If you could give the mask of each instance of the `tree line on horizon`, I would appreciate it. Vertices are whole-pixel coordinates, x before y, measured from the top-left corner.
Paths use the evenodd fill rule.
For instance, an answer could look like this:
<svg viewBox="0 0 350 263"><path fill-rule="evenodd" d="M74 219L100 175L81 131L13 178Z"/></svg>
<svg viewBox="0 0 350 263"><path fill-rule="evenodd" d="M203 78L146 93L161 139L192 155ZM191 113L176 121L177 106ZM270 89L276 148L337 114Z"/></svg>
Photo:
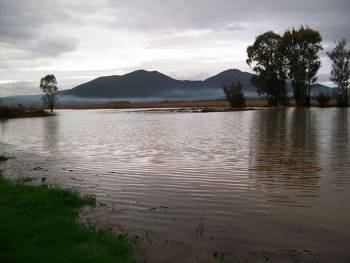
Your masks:
<svg viewBox="0 0 350 263"><path fill-rule="evenodd" d="M256 74L252 76L251 82L257 89L258 95L264 95L269 99L269 104L273 106L286 105L288 101L288 83L290 84L296 106L301 107L310 107L310 101L311 89L317 80L316 76L321 64L319 53L323 49L321 34L316 30L302 26L298 29L286 30L282 36L272 31L266 32L257 36L254 43L247 48L247 63ZM348 98L347 89L349 85L350 71L350 50L346 48L346 39L337 42L333 50L326 53L332 62L332 67L330 80L335 83L338 88L337 101L337 106L348 106Z"/></svg>
<svg viewBox="0 0 350 263"><path fill-rule="evenodd" d="M251 82L256 87L258 95L266 95L270 106L282 106L287 104L289 99L288 96L289 87L291 87L296 106L301 107L310 107L311 91L317 80L316 76L321 64L319 53L323 49L322 44L322 37L318 31L307 27L302 26L298 29L287 30L282 36L272 31L268 31L257 36L254 43L247 48L248 59L246 61L256 74L252 76ZM350 50L346 48L346 38L335 43L334 49L326 53L332 62L332 69L330 73L330 80L335 83L337 93L335 97L337 106L344 107L348 107L348 91L350 72ZM244 103L244 97L242 97L242 86L239 82L235 82L230 85L224 85L223 89L227 99L230 101L230 105L234 107L241 107ZM320 106L326 106L331 98L330 95L321 92L317 97Z"/></svg>

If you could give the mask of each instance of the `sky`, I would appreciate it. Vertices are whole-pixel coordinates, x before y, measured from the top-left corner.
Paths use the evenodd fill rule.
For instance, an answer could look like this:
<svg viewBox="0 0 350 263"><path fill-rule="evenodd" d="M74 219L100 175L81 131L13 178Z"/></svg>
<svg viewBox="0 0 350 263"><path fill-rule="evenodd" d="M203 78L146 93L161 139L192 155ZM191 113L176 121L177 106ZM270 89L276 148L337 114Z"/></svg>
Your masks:
<svg viewBox="0 0 350 263"><path fill-rule="evenodd" d="M136 69L157 70L174 78L181 79L201 80L230 68L251 72L246 62L246 48L253 43L257 35L270 30L282 34L286 29L306 25L319 30L323 38L324 50L320 53L322 64L319 74L319 81L327 84L331 65L325 53L334 46L334 41L345 38L350 42L350 0L247 0L243 1L233 0L87 0L57 0L53 1L35 0L0 0L0 96L39 94L39 79L50 72L56 75L60 89L67 89L100 76L125 74Z"/></svg>

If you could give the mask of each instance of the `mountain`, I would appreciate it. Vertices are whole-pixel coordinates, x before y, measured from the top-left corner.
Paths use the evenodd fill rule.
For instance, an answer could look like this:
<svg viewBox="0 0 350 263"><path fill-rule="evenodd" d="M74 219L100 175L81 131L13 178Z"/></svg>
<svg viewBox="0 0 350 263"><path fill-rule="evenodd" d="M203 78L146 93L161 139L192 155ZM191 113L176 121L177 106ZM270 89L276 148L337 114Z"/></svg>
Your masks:
<svg viewBox="0 0 350 263"><path fill-rule="evenodd" d="M321 84L317 83L312 85L311 93L310 93L312 97L318 96L320 92L326 93L330 95L331 95L338 90L335 88L330 88Z"/></svg>
<svg viewBox="0 0 350 263"><path fill-rule="evenodd" d="M256 91L255 87L251 84L251 76L253 75L247 72L243 72L237 69L229 69L209 78L204 81L209 86L222 89L222 85L225 84L229 84L235 81L239 80L243 86L244 91L254 92Z"/></svg>
<svg viewBox="0 0 350 263"><path fill-rule="evenodd" d="M127 100L132 102L139 101L145 102L150 101L173 100L190 100L213 99L219 99L224 97L222 89L222 84L228 84L234 81L240 81L243 85L243 90L246 97L259 97L254 86L250 82L252 74L235 69L229 69L207 79L202 81L182 80L177 80L172 78L157 71L151 71L139 70L123 75L116 75L100 77L67 90L60 91L58 98L58 103L62 105L67 104L86 104L103 103L114 100ZM41 95L32 95L28 96L19 96L5 97L0 99L0 104L11 105L15 105L22 104L26 106L37 106L42 104ZM330 93L335 90L319 84L315 84L310 95L316 96L321 92ZM290 90L289 96L293 95Z"/></svg>
<svg viewBox="0 0 350 263"><path fill-rule="evenodd" d="M114 98L139 97L146 97L153 96L155 91L159 93L165 92L169 88L177 86L179 81L173 79L157 71L152 71L139 70L120 76L116 75L110 76L100 77L89 82L80 85L70 90L62 92L65 94L72 95L81 97Z"/></svg>
<svg viewBox="0 0 350 263"><path fill-rule="evenodd" d="M244 90L247 94L251 92L255 95L255 88L251 85L250 80L251 74L246 72L242 72L236 69L231 69L220 73L203 81L179 80L174 79L157 71L152 71L138 70L121 76L117 75L101 77L80 85L72 89L61 92L61 94L70 95L86 98L100 98L137 99L145 98L162 99L195 99L220 98L223 96L222 87L223 83L229 83L238 80L243 84Z"/></svg>

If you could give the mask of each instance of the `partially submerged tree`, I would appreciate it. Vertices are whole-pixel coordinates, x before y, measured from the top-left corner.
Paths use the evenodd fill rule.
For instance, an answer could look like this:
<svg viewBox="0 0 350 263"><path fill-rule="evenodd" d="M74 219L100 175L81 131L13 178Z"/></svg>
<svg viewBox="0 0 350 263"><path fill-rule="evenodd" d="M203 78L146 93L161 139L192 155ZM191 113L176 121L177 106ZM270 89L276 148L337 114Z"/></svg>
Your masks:
<svg viewBox="0 0 350 263"><path fill-rule="evenodd" d="M348 95L347 90L349 85L350 71L350 50L345 48L347 43L346 39L342 39L342 40L336 43L336 47L331 51L327 53L332 62L332 67L330 80L334 82L340 90L340 94L337 97L337 105L347 107L348 105Z"/></svg>
<svg viewBox="0 0 350 263"><path fill-rule="evenodd" d="M239 81L237 82L233 82L229 85L225 85L224 83L223 89L226 97L229 102L231 107L245 107L245 98L242 89L242 85Z"/></svg>
<svg viewBox="0 0 350 263"><path fill-rule="evenodd" d="M323 41L319 32L308 27L301 26L298 30L294 29L285 32L281 40L281 51L283 55L284 64L286 69L288 78L291 84L295 101L297 106L310 106L310 98L312 86L317 80L316 75L321 65L321 63L318 52L323 49L321 43Z"/></svg>
<svg viewBox="0 0 350 263"><path fill-rule="evenodd" d="M252 83L257 89L259 95L263 94L267 96L270 105L276 106L281 105L285 105L287 101L286 76L283 60L283 56L281 52L280 45L281 36L271 31L268 31L258 36L253 44L247 48L248 58L247 63L253 70L257 74L252 76Z"/></svg>
<svg viewBox="0 0 350 263"><path fill-rule="evenodd" d="M330 101L331 100L331 96L329 94L322 92L321 91L317 97L318 102L320 107L326 107Z"/></svg>
<svg viewBox="0 0 350 263"><path fill-rule="evenodd" d="M40 83L40 87L43 92L44 92L43 99L44 103L50 110L52 112L54 108L56 100L57 99L56 96L58 92L57 83L55 76L53 74L49 74L42 78L41 77Z"/></svg>

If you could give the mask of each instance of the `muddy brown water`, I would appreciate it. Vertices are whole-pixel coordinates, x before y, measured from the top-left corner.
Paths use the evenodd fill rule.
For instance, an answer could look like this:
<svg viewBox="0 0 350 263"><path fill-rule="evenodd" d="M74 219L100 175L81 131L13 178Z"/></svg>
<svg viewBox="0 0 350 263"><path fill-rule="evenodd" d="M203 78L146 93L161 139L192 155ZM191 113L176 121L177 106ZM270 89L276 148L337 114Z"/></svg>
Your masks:
<svg viewBox="0 0 350 263"><path fill-rule="evenodd" d="M45 176L45 183L58 185L96 195L99 202L105 204L85 214L88 219L137 236L137 255L140 262L231 262L272 261L279 262L350 262L350 109L299 109L289 108L258 111L199 113L148 112L124 110L58 110L56 116L44 118L16 119L0 122L0 151L17 157L1 165L5 175L12 178L28 176L35 178L39 183Z"/></svg>

